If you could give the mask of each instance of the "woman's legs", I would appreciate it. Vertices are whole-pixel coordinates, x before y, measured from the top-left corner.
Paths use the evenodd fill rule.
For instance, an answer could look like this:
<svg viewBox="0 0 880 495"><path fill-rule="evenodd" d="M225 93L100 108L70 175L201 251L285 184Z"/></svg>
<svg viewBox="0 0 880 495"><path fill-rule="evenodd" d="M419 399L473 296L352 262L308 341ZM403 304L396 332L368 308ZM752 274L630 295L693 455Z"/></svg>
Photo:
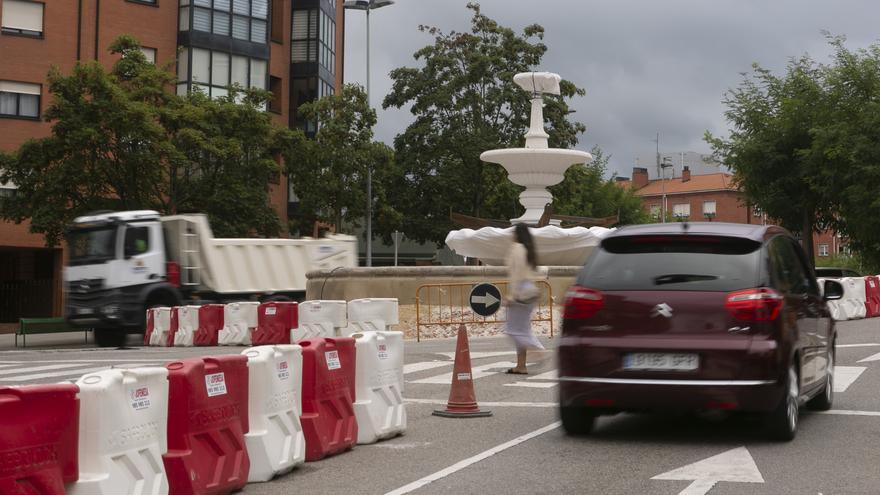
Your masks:
<svg viewBox="0 0 880 495"><path fill-rule="evenodd" d="M526 373L527 371L526 358L527 360L527 350L524 348L517 348L517 364L514 370L519 373Z"/></svg>

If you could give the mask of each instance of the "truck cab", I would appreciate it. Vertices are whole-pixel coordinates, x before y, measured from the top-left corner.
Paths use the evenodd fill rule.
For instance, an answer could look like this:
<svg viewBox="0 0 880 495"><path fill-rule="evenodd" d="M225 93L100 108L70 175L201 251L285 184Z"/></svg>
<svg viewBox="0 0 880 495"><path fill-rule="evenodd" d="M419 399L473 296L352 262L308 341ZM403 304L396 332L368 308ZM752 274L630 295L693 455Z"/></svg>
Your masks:
<svg viewBox="0 0 880 495"><path fill-rule="evenodd" d="M144 328L145 301L151 301L152 305L177 305L182 297L175 286L168 282L164 233L158 212L147 210L105 213L76 218L67 233L69 248L69 259L64 271L66 298L65 317L72 325L95 328L95 340L100 345L122 344L127 333L140 331Z"/></svg>

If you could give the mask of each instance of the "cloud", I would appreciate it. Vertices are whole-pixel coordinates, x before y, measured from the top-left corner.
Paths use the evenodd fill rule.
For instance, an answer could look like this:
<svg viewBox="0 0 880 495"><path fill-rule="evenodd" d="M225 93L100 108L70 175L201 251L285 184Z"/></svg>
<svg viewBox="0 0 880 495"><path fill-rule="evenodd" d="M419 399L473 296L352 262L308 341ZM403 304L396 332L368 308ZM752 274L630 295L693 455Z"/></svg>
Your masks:
<svg viewBox="0 0 880 495"><path fill-rule="evenodd" d="M574 118L588 125L578 147L587 150L596 144L613 157L608 170L628 177L637 157L653 156L656 133L660 133L661 152L677 155L681 151L709 152L701 137L706 130L723 135L727 129L721 101L725 91L737 85L754 61L776 72L783 69L789 58L808 53L819 61L827 61L829 49L821 31L847 36L849 48L864 47L876 40L876 20L880 5L867 0L820 1L816 0L642 0L545 0L538 2L515 0L482 0L483 13L516 31L533 22L545 26L548 52L540 69L556 72L587 90L586 96L573 100ZM387 73L395 67L418 65L412 54L433 40L416 29L420 23L436 26L446 31L469 29L470 11L465 8L467 0L397 0L397 4L371 12L371 100L377 109L392 85ZM365 18L362 11L349 11L346 15L345 81L365 83ZM376 137L388 143L412 121L411 114L405 110L379 111Z"/></svg>

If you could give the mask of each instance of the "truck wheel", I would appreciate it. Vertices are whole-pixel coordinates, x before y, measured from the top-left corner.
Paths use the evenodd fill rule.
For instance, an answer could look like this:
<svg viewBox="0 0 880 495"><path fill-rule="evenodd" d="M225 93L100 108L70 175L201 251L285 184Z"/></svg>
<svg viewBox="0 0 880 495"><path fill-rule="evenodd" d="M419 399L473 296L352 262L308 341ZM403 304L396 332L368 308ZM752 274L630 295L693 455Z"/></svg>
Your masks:
<svg viewBox="0 0 880 495"><path fill-rule="evenodd" d="M116 348L123 347L127 338L127 332L121 328L98 328L94 330L94 337L96 344L100 347L112 347Z"/></svg>

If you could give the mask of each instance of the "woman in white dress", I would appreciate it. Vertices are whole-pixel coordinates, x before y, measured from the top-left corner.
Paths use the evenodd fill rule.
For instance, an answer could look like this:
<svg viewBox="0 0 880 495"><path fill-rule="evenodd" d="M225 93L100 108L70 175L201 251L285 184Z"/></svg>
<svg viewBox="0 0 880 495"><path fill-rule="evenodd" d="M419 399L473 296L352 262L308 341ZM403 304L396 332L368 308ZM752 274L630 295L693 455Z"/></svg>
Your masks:
<svg viewBox="0 0 880 495"><path fill-rule="evenodd" d="M517 357L517 366L506 371L511 374L527 374L526 359L528 350L544 350L543 346L533 333L531 326L531 318L540 294L539 290L534 281L538 276L537 271L537 258L533 239L527 225L523 224L516 224L514 231L514 242L508 254L506 265L508 270L509 284L506 302L507 306L507 320L503 332L512 338L516 347Z"/></svg>

